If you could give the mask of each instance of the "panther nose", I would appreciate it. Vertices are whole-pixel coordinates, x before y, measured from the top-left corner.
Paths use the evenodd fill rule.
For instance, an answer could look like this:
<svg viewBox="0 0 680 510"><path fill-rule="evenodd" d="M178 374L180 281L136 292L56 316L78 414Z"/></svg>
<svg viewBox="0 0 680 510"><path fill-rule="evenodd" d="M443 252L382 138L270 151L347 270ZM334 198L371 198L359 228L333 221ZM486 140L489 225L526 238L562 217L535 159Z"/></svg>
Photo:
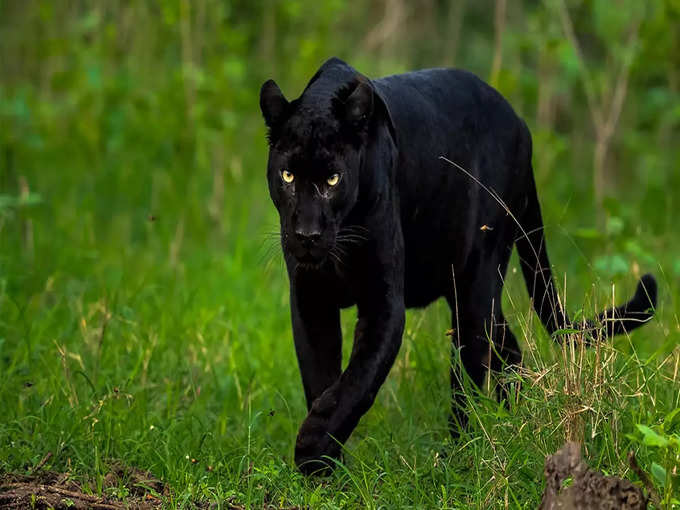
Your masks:
<svg viewBox="0 0 680 510"><path fill-rule="evenodd" d="M321 238L321 232L317 230L296 229L295 231L296 237L298 240L304 247L309 248L313 245L317 243Z"/></svg>

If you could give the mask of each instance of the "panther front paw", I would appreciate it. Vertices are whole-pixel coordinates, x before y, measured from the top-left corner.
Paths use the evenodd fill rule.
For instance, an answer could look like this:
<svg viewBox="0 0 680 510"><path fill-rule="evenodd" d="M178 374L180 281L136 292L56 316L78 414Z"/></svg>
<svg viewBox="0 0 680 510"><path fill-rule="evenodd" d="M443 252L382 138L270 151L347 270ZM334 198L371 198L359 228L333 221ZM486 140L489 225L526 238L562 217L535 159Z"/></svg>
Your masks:
<svg viewBox="0 0 680 510"><path fill-rule="evenodd" d="M332 459L340 458L341 446L328 431L328 423L325 418L314 413L310 413L303 423L298 434L295 449L295 463L302 473L309 475L329 475L334 466Z"/></svg>

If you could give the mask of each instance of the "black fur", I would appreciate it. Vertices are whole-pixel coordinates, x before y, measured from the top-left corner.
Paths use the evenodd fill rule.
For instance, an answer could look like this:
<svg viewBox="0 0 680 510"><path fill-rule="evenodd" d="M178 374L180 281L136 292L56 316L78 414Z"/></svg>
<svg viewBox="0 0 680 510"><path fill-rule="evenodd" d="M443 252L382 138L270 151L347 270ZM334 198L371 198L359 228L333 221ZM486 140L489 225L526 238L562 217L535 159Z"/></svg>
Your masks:
<svg viewBox="0 0 680 510"><path fill-rule="evenodd" d="M269 129L268 183L271 197L280 214L282 246L289 275L293 332L309 413L298 432L295 461L304 473L320 469L323 456L337 457L343 443L372 404L400 349L406 307L424 307L443 295L452 307L454 347L459 347L462 364L475 385L482 385L487 367L497 370L522 362L516 338L507 327L501 308L502 285L512 247L517 246L527 287L541 321L550 333L571 326L558 301L545 245L541 215L531 165L531 138L527 127L498 92L467 71L434 69L370 80L335 57L325 62L299 98L289 103L272 80L263 84L260 107ZM631 302L604 313L588 325L610 335L632 330L651 318L656 300L656 283L650 275L643 277ZM359 309L350 364L341 371L340 308L354 305ZM465 424L458 373L452 370L453 426ZM494 342L496 355L489 361L489 341Z"/></svg>

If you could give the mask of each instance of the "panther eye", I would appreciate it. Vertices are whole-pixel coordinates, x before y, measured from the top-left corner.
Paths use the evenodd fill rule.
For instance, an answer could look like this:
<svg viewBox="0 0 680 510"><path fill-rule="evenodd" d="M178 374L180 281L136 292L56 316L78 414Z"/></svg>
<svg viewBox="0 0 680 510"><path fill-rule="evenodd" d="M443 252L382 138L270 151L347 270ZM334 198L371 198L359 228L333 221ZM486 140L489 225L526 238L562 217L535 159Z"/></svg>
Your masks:
<svg viewBox="0 0 680 510"><path fill-rule="evenodd" d="M334 174L327 178L327 184L332 187L333 186L337 185L340 179L340 175L337 173Z"/></svg>
<svg viewBox="0 0 680 510"><path fill-rule="evenodd" d="M294 180L294 174L291 172L287 170L282 170L281 175L284 182L288 183L292 183Z"/></svg>

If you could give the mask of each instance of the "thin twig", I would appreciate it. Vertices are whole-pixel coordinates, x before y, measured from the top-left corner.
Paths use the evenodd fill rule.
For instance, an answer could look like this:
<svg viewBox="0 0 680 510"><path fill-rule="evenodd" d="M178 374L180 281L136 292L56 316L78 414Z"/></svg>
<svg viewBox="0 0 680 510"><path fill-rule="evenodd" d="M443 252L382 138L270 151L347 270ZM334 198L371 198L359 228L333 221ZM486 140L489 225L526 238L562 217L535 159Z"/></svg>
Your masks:
<svg viewBox="0 0 680 510"><path fill-rule="evenodd" d="M505 30L506 12L506 0L496 0L495 7L494 25L495 29L494 42L494 52L490 77L490 84L496 88L498 85L498 80L502 64L503 56L503 35Z"/></svg>
<svg viewBox="0 0 680 510"><path fill-rule="evenodd" d="M47 462L52 456L53 455L51 451L48 451L38 464L32 469L31 469L30 473L32 474L40 470Z"/></svg>

